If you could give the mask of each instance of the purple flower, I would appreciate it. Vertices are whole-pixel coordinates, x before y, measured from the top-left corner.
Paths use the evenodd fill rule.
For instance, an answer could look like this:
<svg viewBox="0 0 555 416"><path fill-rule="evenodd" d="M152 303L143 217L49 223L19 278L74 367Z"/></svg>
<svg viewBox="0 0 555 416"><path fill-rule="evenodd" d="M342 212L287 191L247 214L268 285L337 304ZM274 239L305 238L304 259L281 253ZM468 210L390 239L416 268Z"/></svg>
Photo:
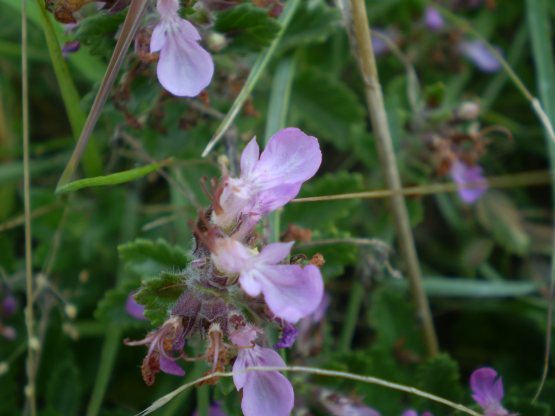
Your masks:
<svg viewBox="0 0 555 416"><path fill-rule="evenodd" d="M472 397L480 406L484 410L485 416L509 416L510 414L500 405L504 395L503 383L501 378L493 368L481 368L474 371L470 378L470 385L472 392Z"/></svg>
<svg viewBox="0 0 555 416"><path fill-rule="evenodd" d="M226 237L216 239L214 243L212 258L217 268L224 273L239 274L239 282L244 292L250 296L255 297L262 293L269 308L277 317L293 323L315 311L321 301L323 294L323 281L319 268L313 265L307 265L303 267L299 265L278 264L289 255L293 242L287 243L275 243L265 246L260 253L256 254L251 250L232 238Z"/></svg>
<svg viewBox="0 0 555 416"><path fill-rule="evenodd" d="M126 311L129 315L135 319L140 320L146 320L144 313L145 309L143 305L137 303L134 297L134 293L130 293L127 298L125 306Z"/></svg>
<svg viewBox="0 0 555 416"><path fill-rule="evenodd" d="M80 48L81 44L80 45L80 41L76 40L71 40L73 41L69 41L65 42L62 48L62 53L64 57L67 57L69 54L77 52Z"/></svg>
<svg viewBox="0 0 555 416"><path fill-rule="evenodd" d="M316 173L321 163L322 157L317 138L307 135L297 128L288 128L281 130L271 137L264 151L260 154L258 145L255 137L251 140L244 150L241 157L241 174L239 178L226 178L217 201L215 201L213 219L214 223L223 228L229 228L241 217L245 217L246 228L251 228L261 216L283 206L297 195L302 184Z"/></svg>
<svg viewBox="0 0 555 416"><path fill-rule="evenodd" d="M282 334L279 340L274 346L275 349L288 348L292 347L298 335L298 331L296 327L290 323L286 323L282 329Z"/></svg>
<svg viewBox="0 0 555 416"><path fill-rule="evenodd" d="M233 380L237 390L243 390L241 407L245 416L273 415L278 416L289 416L294 404L294 393L291 383L280 373L276 371L268 372L243 372L247 367L258 366L284 367L285 363L279 355L274 350L251 344L256 334L245 332L248 327L240 331L241 335L231 339L235 344L240 347L239 352L233 367Z"/></svg>
<svg viewBox="0 0 555 416"><path fill-rule="evenodd" d="M432 31L437 31L442 29L445 25L443 18L440 12L436 9L434 7L428 6L425 11L424 20L426 27Z"/></svg>
<svg viewBox="0 0 555 416"><path fill-rule="evenodd" d="M486 181L483 176L483 172L481 167L477 165L471 166L459 160L455 160L451 168L451 177L458 185L472 184L472 187L460 188L458 191L459 196L464 203L468 204L472 204L478 200L485 192L488 186Z"/></svg>
<svg viewBox="0 0 555 416"><path fill-rule="evenodd" d="M198 95L202 90L208 86L213 76L214 66L211 56L197 43L201 38L195 27L190 23L179 16L179 0L157 0L157 9L161 19L152 32L150 47L151 53L160 52L160 56L157 68L157 76L162 86L171 93L177 96L193 97Z"/></svg>
<svg viewBox="0 0 555 416"><path fill-rule="evenodd" d="M7 294L4 298L2 302L2 314L5 316L9 316L14 314L17 308L17 302L14 296L10 294Z"/></svg>
<svg viewBox="0 0 555 416"><path fill-rule="evenodd" d="M501 64L497 58L482 41L478 40L466 41L461 43L459 47L462 54L466 57L480 70L484 72L491 73L499 71L501 68Z"/></svg>
<svg viewBox="0 0 555 416"><path fill-rule="evenodd" d="M178 316L171 316L160 328L155 331L149 333L143 340L135 341L124 340L124 343L129 346L133 346L144 345L148 346L148 351L143 361L141 368L143 379L148 386L154 383L156 374L160 371L169 374L177 376L184 376L185 372L176 362L183 355L184 339L184 330L182 317Z"/></svg>

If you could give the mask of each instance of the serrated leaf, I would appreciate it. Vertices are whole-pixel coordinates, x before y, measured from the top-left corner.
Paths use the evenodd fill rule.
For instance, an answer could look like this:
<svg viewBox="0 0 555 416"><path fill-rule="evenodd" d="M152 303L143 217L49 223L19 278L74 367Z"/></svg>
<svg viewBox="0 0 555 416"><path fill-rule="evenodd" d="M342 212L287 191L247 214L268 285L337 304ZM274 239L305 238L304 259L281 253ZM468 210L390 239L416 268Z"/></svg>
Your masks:
<svg viewBox="0 0 555 416"><path fill-rule="evenodd" d="M364 123L364 108L354 93L348 86L338 79L318 70L310 69L300 73L294 81L291 102L291 119L294 125L306 125L308 130L322 139L330 142L339 149L346 150L351 146L350 138L352 130Z"/></svg>
<svg viewBox="0 0 555 416"><path fill-rule="evenodd" d="M77 414L79 407L79 403L82 390L80 381L81 379L78 368L72 360L69 359L56 366L54 371L49 376L47 388L47 404L48 408L60 414L69 416Z"/></svg>
<svg viewBox="0 0 555 416"><path fill-rule="evenodd" d="M154 241L145 239L137 239L135 241L118 246L118 250L120 257L126 264L127 269L137 275L142 277L158 275L161 271L173 271L183 269L188 265L190 258L184 250L176 246L172 246L162 239Z"/></svg>
<svg viewBox="0 0 555 416"><path fill-rule="evenodd" d="M126 9L116 13L104 12L100 12L87 18L82 20L79 25L76 34L76 39L89 47L92 54L106 57L108 59L114 48L116 42L115 37L118 30L125 18Z"/></svg>
<svg viewBox="0 0 555 416"><path fill-rule="evenodd" d="M417 387L423 390L458 403L460 402L463 396L463 392L460 382L459 368L457 363L448 354L441 354L420 365L417 371ZM444 414L446 410L444 406L431 402L426 399L419 398L415 400L418 403L415 407L428 410L434 414Z"/></svg>
<svg viewBox="0 0 555 416"><path fill-rule="evenodd" d="M184 276L165 272L161 272L161 276L144 282L135 297L137 302L145 306L145 317L149 319L154 327L162 324L167 317L169 311L183 292L185 287L184 280Z"/></svg>
<svg viewBox="0 0 555 416"><path fill-rule="evenodd" d="M313 43L322 43L341 26L341 17L339 11L335 8L331 7L321 0L317 1L305 1L294 16L290 25L280 42L279 49L280 52L293 48Z"/></svg>
<svg viewBox="0 0 555 416"><path fill-rule="evenodd" d="M218 13L214 27L215 30L228 36L232 40L227 48L255 51L259 50L270 45L271 41L276 37L280 30L281 26L277 20L269 16L265 10L248 3L244 3Z"/></svg>
<svg viewBox="0 0 555 416"><path fill-rule="evenodd" d="M529 237L525 231L520 213L512 201L503 193L496 191L488 191L480 200L477 205L478 213L478 218L481 224L491 232L494 240L512 254L524 255L528 250L530 243Z"/></svg>

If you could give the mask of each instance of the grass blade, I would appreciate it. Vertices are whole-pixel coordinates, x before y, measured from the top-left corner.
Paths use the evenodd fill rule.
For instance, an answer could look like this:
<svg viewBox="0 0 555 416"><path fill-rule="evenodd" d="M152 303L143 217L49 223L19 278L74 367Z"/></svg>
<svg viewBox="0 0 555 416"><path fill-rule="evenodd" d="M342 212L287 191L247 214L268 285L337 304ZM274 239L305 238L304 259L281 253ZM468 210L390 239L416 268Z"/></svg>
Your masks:
<svg viewBox="0 0 555 416"><path fill-rule="evenodd" d="M137 30L143 13L147 3L147 0L136 0L130 3L128 12L122 27L121 32L100 87L84 125L73 153L60 178L57 188L64 186L70 181L73 174L78 165L85 148L103 107L107 99L114 82L119 69L122 64L130 44L134 37Z"/></svg>
<svg viewBox="0 0 555 416"><path fill-rule="evenodd" d="M80 98L67 65L63 57L59 42L54 27L47 11L43 0L35 0L40 11L39 15L51 60L64 104L69 120L74 137L77 137L85 122L85 115L80 106ZM99 151L94 142L91 142L86 151L84 157L84 162L85 174L92 176L102 174L102 166Z"/></svg>
<svg viewBox="0 0 555 416"><path fill-rule="evenodd" d="M549 7L548 0L527 0L526 5L527 17L532 43L532 48L536 69L540 98L551 126L555 123L555 63L552 46L552 36L550 32ZM542 376L538 388L533 400L537 399L541 393L549 372L549 359L551 352L551 340L553 313L553 306L555 286L555 244L553 244L552 261L547 314L545 355ZM552 139L553 131L546 128L546 143L550 157L550 162L552 173L555 169L555 144ZM552 184L552 193L555 197L555 184ZM555 222L555 208L552 215Z"/></svg>
<svg viewBox="0 0 555 416"><path fill-rule="evenodd" d="M57 188L56 193L60 194L72 192L85 188L103 186L111 186L126 183L143 177L171 163L173 159L169 159L164 161L150 164L145 166L132 169L103 176L92 177L74 181Z"/></svg>
<svg viewBox="0 0 555 416"><path fill-rule="evenodd" d="M206 156L218 142L229 128L238 114L244 103L254 88L269 62L275 51L280 40L287 28L292 18L297 7L300 3L300 0L289 0L279 20L282 26L281 30L268 49L263 53L259 57L255 63L242 89L225 117L202 153L202 157Z"/></svg>

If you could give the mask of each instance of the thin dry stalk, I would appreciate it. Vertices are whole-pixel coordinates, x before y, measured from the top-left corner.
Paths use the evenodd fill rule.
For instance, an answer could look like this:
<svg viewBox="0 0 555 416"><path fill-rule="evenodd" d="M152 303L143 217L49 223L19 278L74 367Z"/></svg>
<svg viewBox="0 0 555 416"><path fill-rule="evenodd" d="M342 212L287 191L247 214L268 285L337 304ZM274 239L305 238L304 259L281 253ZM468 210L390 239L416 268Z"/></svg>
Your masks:
<svg viewBox="0 0 555 416"><path fill-rule="evenodd" d="M23 135L22 139L23 149L24 179L24 206L25 228L25 261L26 283L26 298L25 319L28 339L27 352L27 384L25 388L25 394L27 398L27 407L32 416L36 416L36 373L35 366L37 342L34 332L33 299L32 251L31 238L31 217L29 151L29 94L28 71L27 49L28 45L27 32L27 7L26 0L21 0L21 13L22 79L21 90L22 88L22 121Z"/></svg>
<svg viewBox="0 0 555 416"><path fill-rule="evenodd" d="M391 202L401 254L404 260L410 282L411 290L423 327L426 346L428 355L433 356L438 353L438 344L428 301L423 288L421 272L404 197L401 192L402 187L401 183L389 128L373 50L365 3L364 0L351 0L352 23L354 28L355 46L364 83L368 107L380 160L388 188L395 192L391 197Z"/></svg>

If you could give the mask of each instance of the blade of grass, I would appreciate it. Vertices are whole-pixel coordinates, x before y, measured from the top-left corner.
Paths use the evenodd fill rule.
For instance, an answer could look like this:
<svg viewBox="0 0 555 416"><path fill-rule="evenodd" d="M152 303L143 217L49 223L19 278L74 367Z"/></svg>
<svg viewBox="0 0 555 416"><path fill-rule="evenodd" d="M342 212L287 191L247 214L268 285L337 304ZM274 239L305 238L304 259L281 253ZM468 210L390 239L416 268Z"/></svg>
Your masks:
<svg viewBox="0 0 555 416"><path fill-rule="evenodd" d="M555 124L555 62L553 54L552 37L549 18L549 3L545 0L526 0L526 7L527 18L532 42L532 50L535 63L538 82L538 88L542 103L551 125ZM546 341L543 370L538 389L532 401L534 401L540 396L549 371L549 359L551 352L551 342L555 280L555 243L552 243L551 275L549 288L546 330ZM550 157L551 172L555 172L555 144L553 140L553 130L546 129L546 135L548 152ZM555 199L555 182L552 186L552 194ZM552 215L555 228L555 206Z"/></svg>
<svg viewBox="0 0 555 416"><path fill-rule="evenodd" d="M364 376L352 373L322 369L313 367L294 366L276 367L252 366L236 374L248 373L252 371L261 372L284 371L299 373L310 374L327 377L333 377L346 379L379 386L415 395L441 404L464 413L474 416L484 416L462 405L424 391L409 386L387 381L380 378L369 376ZM232 377L234 372L215 372L185 384L157 400L149 407L135 416L145 416L155 411L165 405L182 392L202 382L222 377Z"/></svg>
<svg viewBox="0 0 555 416"><path fill-rule="evenodd" d="M132 169L107 175L81 179L69 183L56 189L56 193L60 194L72 192L85 188L103 186L111 186L126 183L143 177L171 163L173 159L167 159L167 160Z"/></svg>
<svg viewBox="0 0 555 416"><path fill-rule="evenodd" d="M396 157L390 132L376 64L372 44L366 9L365 0L351 0L350 6L345 2L348 19L354 30L354 42L353 46L357 53L360 69L364 83L369 115L371 120L380 162L388 188L395 192L391 197L391 202L400 250L406 267L419 318L421 322L428 354L433 357L438 351L438 345L428 300L422 286L422 278L407 208L403 195L399 192L402 187Z"/></svg>
<svg viewBox="0 0 555 416"><path fill-rule="evenodd" d="M43 0L36 0L36 3L39 8L40 14L39 14L48 49L60 91L71 127L74 137L77 137L85 122L85 115L80 106L80 98L70 72L64 59L62 53L58 39ZM85 173L91 176L100 175L102 172L102 164L98 148L94 142L91 142L87 148L84 155L84 163Z"/></svg>
<svg viewBox="0 0 555 416"><path fill-rule="evenodd" d="M271 136L281 129L285 127L291 94L291 90L295 71L295 57L291 55L281 60L276 68L272 84L270 99L267 115L265 134L265 143L267 144ZM279 241L280 233L280 223L281 211L278 210L271 213L268 218L269 232L269 237L271 242L275 242Z"/></svg>
<svg viewBox="0 0 555 416"><path fill-rule="evenodd" d="M106 329L104 342L99 360L99 366L90 400L87 409L86 416L95 416L99 414L106 390L111 377L112 372L119 348L122 342L122 329L115 325L109 325ZM122 220L121 241L127 241L133 238L137 225L139 200L134 191L129 193ZM117 274L117 280L120 281L125 273L121 262Z"/></svg>
<svg viewBox="0 0 555 416"><path fill-rule="evenodd" d="M262 74L266 68L291 20L297 7L300 3L300 0L289 0L279 20L282 26L280 32L266 51L263 52L256 61L242 89L211 139L202 153L202 158L206 156L218 142L229 128L238 114L244 103L256 85Z"/></svg>
<svg viewBox="0 0 555 416"><path fill-rule="evenodd" d="M112 87L116 76L124 60L125 56L130 44L134 37L137 30L143 13L148 0L136 0L131 2L127 15L121 29L120 35L97 94L80 134L77 144L72 155L61 176L57 186L59 188L68 183L77 167L98 119Z"/></svg>
<svg viewBox="0 0 555 416"><path fill-rule="evenodd" d="M29 131L30 127L29 120L29 82L27 48L28 44L27 21L27 7L26 0L21 0L21 40L22 50L21 61L22 127L23 131L22 138L24 173L24 184L25 250L26 299L25 316L25 321L27 333L27 357L26 361L27 373L27 383L25 387L26 406L31 416L37 415L36 398L36 373L35 368L36 356L36 352L39 346L35 336L34 325L34 312L33 308L34 292L34 286L32 264L32 253L31 212L30 189Z"/></svg>

